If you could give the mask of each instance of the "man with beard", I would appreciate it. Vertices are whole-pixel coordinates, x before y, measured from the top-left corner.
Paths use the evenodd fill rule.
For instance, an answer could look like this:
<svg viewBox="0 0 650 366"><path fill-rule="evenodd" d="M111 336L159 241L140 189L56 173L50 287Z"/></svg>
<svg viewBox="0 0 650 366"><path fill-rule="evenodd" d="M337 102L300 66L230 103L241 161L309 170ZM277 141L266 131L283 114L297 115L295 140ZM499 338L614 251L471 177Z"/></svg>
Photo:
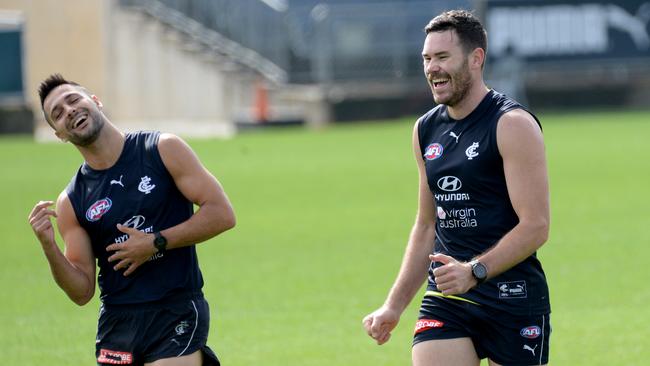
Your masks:
<svg viewBox="0 0 650 366"><path fill-rule="evenodd" d="M544 146L540 126L536 117L515 101L485 86L482 75L487 47L487 35L480 21L470 12L455 10L443 13L432 19L425 28L426 37L422 53L424 72L437 106L418 119L413 130L413 147L419 171L419 195L417 215L398 276L383 306L364 318L363 324L368 334L380 344L387 342L402 313L428 275L428 284L415 328L412 355L413 365L479 365L482 358L488 358L490 365L535 365L548 363L550 302L544 273L535 251L547 240L549 225L549 195Z"/></svg>
<svg viewBox="0 0 650 366"><path fill-rule="evenodd" d="M73 143L84 158L84 162L65 190L58 197L55 210L51 209L52 201L41 201L35 205L29 216L29 221L49 263L54 280L75 303L83 306L93 297L95 290L95 260L99 269L98 281L101 303L96 343L97 364L126 364L167 366L180 365L218 365L219 361L206 344L209 327L209 307L202 294L203 279L198 265L195 244L211 238L233 227L235 219L230 203L219 183L212 174L205 169L189 146L177 136L158 132L122 133L103 114L101 101L81 86L56 74L43 81L39 89L42 108L46 119L59 139ZM51 217L55 217L66 250L62 253L55 241Z"/></svg>

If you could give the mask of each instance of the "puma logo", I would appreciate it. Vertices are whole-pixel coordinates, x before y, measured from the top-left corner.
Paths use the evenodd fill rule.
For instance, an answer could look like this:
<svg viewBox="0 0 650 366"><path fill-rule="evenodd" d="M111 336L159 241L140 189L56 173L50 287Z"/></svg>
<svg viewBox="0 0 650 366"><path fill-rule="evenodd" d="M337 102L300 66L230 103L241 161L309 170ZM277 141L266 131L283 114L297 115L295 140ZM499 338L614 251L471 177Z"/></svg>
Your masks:
<svg viewBox="0 0 650 366"><path fill-rule="evenodd" d="M117 184L123 187L124 189L124 186L122 182L122 177L124 176L122 175L121 174L119 180L112 180L110 181L110 185Z"/></svg>
<svg viewBox="0 0 650 366"><path fill-rule="evenodd" d="M537 344L532 348L529 346L525 344L523 346L524 351L525 350L531 351L531 353L532 353L534 357L535 355L535 351L537 346L538 346Z"/></svg>
<svg viewBox="0 0 650 366"><path fill-rule="evenodd" d="M454 137L456 141L457 144L458 142L458 140L460 136L460 134L458 135L456 135L452 130L449 134L449 136Z"/></svg>

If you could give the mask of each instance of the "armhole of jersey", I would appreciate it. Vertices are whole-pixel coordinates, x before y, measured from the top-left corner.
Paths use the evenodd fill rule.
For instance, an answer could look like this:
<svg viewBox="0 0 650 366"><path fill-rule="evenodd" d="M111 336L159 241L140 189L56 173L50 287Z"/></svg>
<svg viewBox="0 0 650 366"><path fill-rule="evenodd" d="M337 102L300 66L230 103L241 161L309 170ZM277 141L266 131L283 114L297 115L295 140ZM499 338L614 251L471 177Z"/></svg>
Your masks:
<svg viewBox="0 0 650 366"><path fill-rule="evenodd" d="M422 122L424 118L424 116L422 116L416 121L417 127L417 135L418 133L417 139L419 147L420 155L423 156L424 156L424 151L422 145Z"/></svg>
<svg viewBox="0 0 650 366"><path fill-rule="evenodd" d="M152 162L155 167L166 174L170 175L164 163L160 154L158 146L160 138L161 133L158 131L153 131L145 138L145 151L147 156Z"/></svg>
<svg viewBox="0 0 650 366"><path fill-rule="evenodd" d="M85 217L84 213L79 211L79 208L74 199L75 195L74 193L76 185L77 175L75 175L71 181L65 189L65 193L69 201L74 213L78 223L81 225L81 223Z"/></svg>
<svg viewBox="0 0 650 366"><path fill-rule="evenodd" d="M501 156L500 152L498 148L498 144L497 135L498 125L502 116L506 113L515 110L520 109L524 111L533 117L542 132L543 132L542 126L539 120L536 115L535 115L530 111L524 107L518 104L516 104L503 110L498 113L496 120L492 129L492 137L494 141L490 144L496 149L496 153Z"/></svg>

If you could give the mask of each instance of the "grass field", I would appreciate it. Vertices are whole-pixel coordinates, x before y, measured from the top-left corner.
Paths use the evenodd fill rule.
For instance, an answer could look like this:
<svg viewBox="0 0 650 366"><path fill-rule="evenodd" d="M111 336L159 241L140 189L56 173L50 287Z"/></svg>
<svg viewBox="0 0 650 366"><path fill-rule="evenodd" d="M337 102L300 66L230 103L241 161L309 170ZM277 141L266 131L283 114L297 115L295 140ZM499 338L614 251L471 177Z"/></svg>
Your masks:
<svg viewBox="0 0 650 366"><path fill-rule="evenodd" d="M239 225L232 231L198 246L212 317L210 344L226 365L409 365L411 335L421 294L411 304L389 343L379 348L363 333L361 318L381 304L395 276L416 210L416 169L410 146L412 118L384 123L337 126L318 132L293 129L244 134L232 140L193 140L189 142L207 166L222 182L236 209ZM552 223L550 240L539 253L551 287L552 314L551 365L647 365L650 361L650 272L647 262L650 257L650 114L638 112L600 114L542 114L549 163L552 200ZM5 365L94 365L93 351L98 302L96 298L84 307L76 307L53 282L46 262L27 222L27 214L39 199L55 199L82 161L74 147L57 143L37 144L26 138L0 138L0 199L3 209L0 231L3 235L0 263L0 364Z"/></svg>

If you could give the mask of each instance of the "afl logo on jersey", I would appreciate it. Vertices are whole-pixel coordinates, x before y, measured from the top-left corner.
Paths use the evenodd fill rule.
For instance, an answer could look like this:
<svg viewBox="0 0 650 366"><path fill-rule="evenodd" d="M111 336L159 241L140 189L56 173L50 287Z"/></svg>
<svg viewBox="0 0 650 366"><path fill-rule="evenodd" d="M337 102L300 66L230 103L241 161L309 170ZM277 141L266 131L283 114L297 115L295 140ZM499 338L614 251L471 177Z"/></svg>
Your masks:
<svg viewBox="0 0 650 366"><path fill-rule="evenodd" d="M112 201L108 198L104 198L97 201L90 206L86 213L86 219L91 222L98 221L105 213L109 211L112 205Z"/></svg>
<svg viewBox="0 0 650 366"><path fill-rule="evenodd" d="M542 332L541 333L541 328L538 326L529 326L522 329L521 328L520 335L523 337L530 339L534 339L540 336Z"/></svg>
<svg viewBox="0 0 650 366"><path fill-rule="evenodd" d="M426 149L425 150L424 157L428 160L434 160L438 158L442 155L443 151L443 147L441 144L437 143L433 143L429 145L428 145Z"/></svg>

